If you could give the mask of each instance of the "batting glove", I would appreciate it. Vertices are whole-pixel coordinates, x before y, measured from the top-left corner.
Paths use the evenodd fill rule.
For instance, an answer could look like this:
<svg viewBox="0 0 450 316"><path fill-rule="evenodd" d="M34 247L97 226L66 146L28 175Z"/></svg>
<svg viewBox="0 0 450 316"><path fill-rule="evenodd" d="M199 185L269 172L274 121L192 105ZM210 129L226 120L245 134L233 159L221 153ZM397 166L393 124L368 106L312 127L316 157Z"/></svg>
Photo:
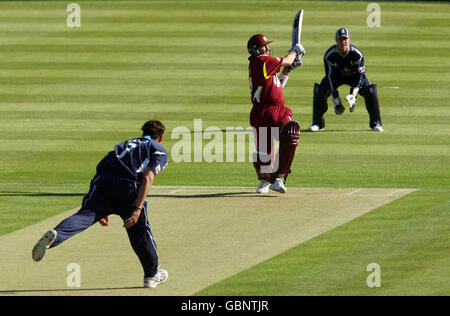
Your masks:
<svg viewBox="0 0 450 316"><path fill-rule="evenodd" d="M302 57L298 55L297 55L294 60L292 64L292 65L283 68L287 70L287 72L290 72L295 69L301 66L302 62Z"/></svg>
<svg viewBox="0 0 450 316"><path fill-rule="evenodd" d="M289 52L293 52L292 51L296 53L298 57L299 56L304 56L306 52L303 46L299 43L298 43L292 47Z"/></svg>

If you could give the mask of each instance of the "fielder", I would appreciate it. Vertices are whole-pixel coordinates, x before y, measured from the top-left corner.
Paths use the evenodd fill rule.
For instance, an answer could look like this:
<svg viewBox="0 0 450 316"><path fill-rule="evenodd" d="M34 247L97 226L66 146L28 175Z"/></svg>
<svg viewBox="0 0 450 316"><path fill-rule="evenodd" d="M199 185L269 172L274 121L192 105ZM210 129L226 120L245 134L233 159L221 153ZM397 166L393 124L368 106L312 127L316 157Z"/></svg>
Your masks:
<svg viewBox="0 0 450 316"><path fill-rule="evenodd" d="M154 288L159 284L166 281L169 273L163 269L158 269L158 254L155 242L150 227L147 211L148 205L146 199L153 183L154 177L169 163L166 151L161 144L165 128L161 122L153 120L145 123L142 128L142 137L128 140L116 145L114 150L108 153L97 165L97 173L91 182L89 192L84 198L80 210L75 214L65 219L53 229L44 234L32 250L32 260L39 261L43 259L48 248L56 247L64 241L98 222L103 226L108 226L108 216L112 214L120 215L124 222L123 226L126 230L132 247L141 262L144 272L144 287Z"/></svg>
<svg viewBox="0 0 450 316"><path fill-rule="evenodd" d="M297 43L284 58L277 58L270 55L269 40L262 34L255 34L248 40L247 47L249 54L249 75L251 99L253 105L250 115L250 123L255 132L256 151L254 155L253 162L260 183L257 188L256 193L267 193L270 189L282 193L286 192L285 183L294 157L300 134L300 124L292 119L293 112L289 108L284 106L283 88L288 80L289 72L300 66L305 51L301 44ZM276 139L280 144L278 155L275 158L274 147ZM281 71L281 67L285 67L279 77L277 73Z"/></svg>
<svg viewBox="0 0 450 316"><path fill-rule="evenodd" d="M337 90L339 86L345 84L350 86L350 93L346 98L349 104L350 113L354 111L358 94L364 97L367 111L369 115L369 125L372 130L378 132L383 132L376 84L371 84L365 74L364 57L361 51L354 45L350 43L350 32L345 28L339 28L336 33L336 44L329 48L324 55L325 75L320 84L315 83L314 87L313 106L313 122L308 131L315 132L325 129L325 122L324 115L328 109L327 100L331 93L333 101L335 113L340 116L345 110L343 106Z"/></svg>

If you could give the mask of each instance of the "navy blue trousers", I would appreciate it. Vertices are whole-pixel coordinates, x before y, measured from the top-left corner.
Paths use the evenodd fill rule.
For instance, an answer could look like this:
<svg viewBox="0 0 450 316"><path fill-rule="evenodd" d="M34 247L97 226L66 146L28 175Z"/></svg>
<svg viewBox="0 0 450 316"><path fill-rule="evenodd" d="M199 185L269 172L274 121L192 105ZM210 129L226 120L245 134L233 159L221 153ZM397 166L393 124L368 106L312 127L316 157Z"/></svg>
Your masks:
<svg viewBox="0 0 450 316"><path fill-rule="evenodd" d="M313 114L313 125L317 125L321 128L325 128L325 122L324 115L328 109L327 100L330 95L331 89L329 81L327 77L324 77L319 85L314 87ZM369 88L372 86L368 78L364 76L363 84L358 93L363 96L365 100L365 104L369 117L369 126L372 128L378 124L382 124L377 92L376 93L376 88ZM335 79L336 88L342 85L348 85L351 87L355 87L359 82L359 76L350 78L339 77Z"/></svg>
<svg viewBox="0 0 450 316"><path fill-rule="evenodd" d="M83 199L82 206L78 212L64 220L53 229L57 231L57 237L50 248L57 246L69 238L81 232L97 222L101 219L113 214L118 215L124 220L129 218L136 205L137 193L139 184L135 182L120 178L112 174L101 173L95 176L91 182L89 192ZM158 263L158 256L156 244L151 231L147 213L148 207L147 200L145 202L139 218L136 224L127 230L128 237L132 247L141 262L144 272L144 277L152 277L157 273Z"/></svg>

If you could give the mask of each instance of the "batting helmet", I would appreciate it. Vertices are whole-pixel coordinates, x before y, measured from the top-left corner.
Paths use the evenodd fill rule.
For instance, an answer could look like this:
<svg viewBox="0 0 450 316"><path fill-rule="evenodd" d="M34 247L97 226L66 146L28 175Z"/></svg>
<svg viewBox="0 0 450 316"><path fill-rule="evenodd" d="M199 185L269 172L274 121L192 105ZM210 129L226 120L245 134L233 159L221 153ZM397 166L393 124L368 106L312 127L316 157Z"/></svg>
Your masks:
<svg viewBox="0 0 450 316"><path fill-rule="evenodd" d="M261 34L254 34L248 41L247 46L248 52L252 55L259 55L263 52L260 52L258 48L264 45L271 43L273 41L268 41L265 35Z"/></svg>

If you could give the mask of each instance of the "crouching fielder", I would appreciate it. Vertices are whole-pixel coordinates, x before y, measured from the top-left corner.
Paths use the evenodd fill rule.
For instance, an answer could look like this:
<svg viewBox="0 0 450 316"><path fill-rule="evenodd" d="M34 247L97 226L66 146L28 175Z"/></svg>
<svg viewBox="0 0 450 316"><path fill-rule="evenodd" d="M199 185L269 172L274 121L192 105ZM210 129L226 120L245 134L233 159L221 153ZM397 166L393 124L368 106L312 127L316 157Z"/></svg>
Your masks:
<svg viewBox="0 0 450 316"><path fill-rule="evenodd" d="M97 173L91 182L89 192L84 198L80 210L75 214L65 219L53 229L48 231L37 243L32 250L32 260L39 261L43 259L48 248L56 247L64 241L98 222L103 226L108 226L108 216L112 214L120 215L124 222L123 226L126 230L132 247L141 262L144 272L144 287L154 287L167 280L168 274L166 270L158 269L158 254L148 218L148 205L146 198L151 188L154 178L168 163L166 151L161 144L165 128L161 121L147 121L142 128L142 137L131 139L116 145L114 150L108 153L97 166Z"/></svg>
<svg viewBox="0 0 450 316"><path fill-rule="evenodd" d="M295 44L284 58L277 58L270 55L269 40L262 34L255 34L248 41L247 48L250 55L249 60L249 75L251 98L253 106L250 115L250 123L255 132L256 151L253 156L253 163L260 183L257 188L256 193L267 193L270 189L282 193L286 192L285 185L295 153L300 133L300 124L292 119L293 112L289 108L284 106L283 88L288 79L289 72L301 65L302 57L305 53L304 49L301 44ZM275 157L274 147L275 141L279 141L280 145L277 157ZM277 74L283 66L285 67L279 77Z"/></svg>
<svg viewBox="0 0 450 316"><path fill-rule="evenodd" d="M354 111L358 94L364 97L366 109L369 115L369 125L372 130L378 132L383 132L383 130L376 84L371 84L367 77L365 72L364 57L360 50L354 45L350 43L350 32L345 28L339 28L336 33L336 45L331 46L326 52L324 56L325 75L320 84L315 83L314 87L313 104L313 122L308 131L315 132L325 129L325 120L324 115L328 109L327 100L330 95L332 96L334 109L337 115L341 115L345 110L338 92L338 87L345 84L350 86L350 92L346 98L349 104L350 113Z"/></svg>

